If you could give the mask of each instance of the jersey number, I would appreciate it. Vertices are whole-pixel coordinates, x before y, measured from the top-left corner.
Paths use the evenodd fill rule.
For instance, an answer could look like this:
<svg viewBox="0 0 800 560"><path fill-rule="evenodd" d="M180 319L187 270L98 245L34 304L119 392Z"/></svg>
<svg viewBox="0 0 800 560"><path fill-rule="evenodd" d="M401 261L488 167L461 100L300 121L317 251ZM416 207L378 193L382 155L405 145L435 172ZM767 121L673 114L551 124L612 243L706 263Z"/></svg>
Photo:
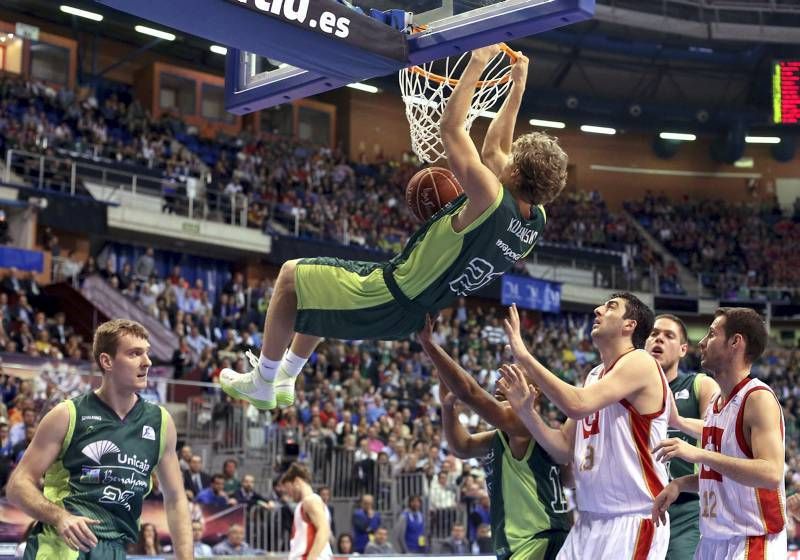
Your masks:
<svg viewBox="0 0 800 560"><path fill-rule="evenodd" d="M707 518L716 518L717 499L716 492L709 490L702 491L701 502L701 516Z"/></svg>
<svg viewBox="0 0 800 560"><path fill-rule="evenodd" d="M553 487L554 498L551 502L551 508L554 513L564 513L568 511L568 502L565 496L560 475L560 469L555 466L551 466L549 477Z"/></svg>
<svg viewBox="0 0 800 560"><path fill-rule="evenodd" d="M593 445L587 445L584 459L580 466L580 471L586 471L590 470L594 467L594 463L595 451Z"/></svg>

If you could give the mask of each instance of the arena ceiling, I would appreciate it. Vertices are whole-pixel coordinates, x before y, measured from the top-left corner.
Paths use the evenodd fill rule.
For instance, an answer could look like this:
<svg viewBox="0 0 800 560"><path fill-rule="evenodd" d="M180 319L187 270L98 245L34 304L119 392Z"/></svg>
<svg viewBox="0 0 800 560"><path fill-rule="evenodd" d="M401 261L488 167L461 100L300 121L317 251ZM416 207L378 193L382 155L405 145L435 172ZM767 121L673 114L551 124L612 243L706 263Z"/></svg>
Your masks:
<svg viewBox="0 0 800 560"><path fill-rule="evenodd" d="M553 113L583 111L613 118L627 117L646 121L650 115L664 117L673 108L683 110L674 120L686 120L703 111L713 114L765 113L771 104L770 63L775 59L800 57L799 41L777 41L773 39L800 33L800 4L795 0L598 0L596 19L542 35L513 42L512 46L532 55L533 62L529 76L529 102L533 109ZM13 21L17 15L44 20L61 26L71 34L84 36L95 31L101 36L131 44L132 52L148 43L148 38L133 31L135 18L85 0L74 0L70 4L104 13L106 17L102 24L83 21L58 11L58 4L49 0L3 0L0 17ZM207 40L179 34L177 42L156 44L152 49L180 63L218 73L224 72L224 57L209 52ZM396 88L395 79L389 77L369 81L387 89ZM724 38L725 25L733 25L742 41ZM748 33L762 36L762 40L750 40ZM770 31L768 38L763 36L765 28ZM82 56L91 56L85 48Z"/></svg>

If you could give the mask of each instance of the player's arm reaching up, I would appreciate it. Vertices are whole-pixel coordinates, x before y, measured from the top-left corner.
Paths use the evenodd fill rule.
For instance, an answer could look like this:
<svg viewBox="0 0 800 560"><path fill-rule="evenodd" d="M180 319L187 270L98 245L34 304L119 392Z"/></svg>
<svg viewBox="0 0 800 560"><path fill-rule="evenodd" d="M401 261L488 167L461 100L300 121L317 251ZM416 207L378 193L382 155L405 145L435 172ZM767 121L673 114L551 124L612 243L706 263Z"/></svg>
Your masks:
<svg viewBox="0 0 800 560"><path fill-rule="evenodd" d="M582 387L576 387L562 380L543 365L527 350L521 336L519 316L515 304L509 308L509 315L505 322L505 329L510 342L510 346L518 363L529 379L535 383L541 392L551 400L555 406L570 418L576 420L584 418L600 410L613 403L626 399L632 400L632 396L644 391L659 372L653 358L644 353L636 353L621 358L614 374L604 377L592 385L590 390ZM648 371L652 372L653 376L641 374Z"/></svg>
<svg viewBox="0 0 800 560"><path fill-rule="evenodd" d="M418 340L438 371L442 388L447 389L454 394L456 398L471 408L488 423L509 434L524 437L529 436L528 430L509 405L500 402L485 391L472 376L457 364L432 338L433 322L428 315L425 328L418 333Z"/></svg>
<svg viewBox="0 0 800 560"><path fill-rule="evenodd" d="M463 222L467 224L471 222L492 205L501 187L500 181L492 170L482 163L480 155L464 125L469 112L476 85L486 65L500 50L500 46L495 45L474 50L465 70L448 101L440 123L440 134L451 171L455 174L469 200Z"/></svg>
<svg viewBox="0 0 800 560"><path fill-rule="evenodd" d="M520 52L516 52L516 61L512 64L511 76L512 84L511 89L496 117L492 120L485 137L481 152L484 164L498 176L507 164L511 153L515 125L525 89L528 70L529 60Z"/></svg>

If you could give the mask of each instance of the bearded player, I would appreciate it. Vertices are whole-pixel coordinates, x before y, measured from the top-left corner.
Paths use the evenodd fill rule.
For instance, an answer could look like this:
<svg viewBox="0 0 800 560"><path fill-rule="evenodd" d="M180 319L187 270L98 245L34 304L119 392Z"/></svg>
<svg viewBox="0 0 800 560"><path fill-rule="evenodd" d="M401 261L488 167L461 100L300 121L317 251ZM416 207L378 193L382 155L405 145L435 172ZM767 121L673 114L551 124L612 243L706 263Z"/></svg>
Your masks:
<svg viewBox="0 0 800 560"><path fill-rule="evenodd" d="M719 308L706 336L700 341L702 367L713 374L721 389L705 412L702 434L703 448L694 446L679 438L666 439L653 449L658 460L671 461L677 458L699 465L699 472L673 480L656 499L652 514L657 522L682 492L698 492L700 496L700 540L694 558L701 560L784 560L787 552L784 476L785 441L782 410L775 394L766 384L750 375L751 365L763 354L768 336L764 322L754 310L746 308Z"/></svg>

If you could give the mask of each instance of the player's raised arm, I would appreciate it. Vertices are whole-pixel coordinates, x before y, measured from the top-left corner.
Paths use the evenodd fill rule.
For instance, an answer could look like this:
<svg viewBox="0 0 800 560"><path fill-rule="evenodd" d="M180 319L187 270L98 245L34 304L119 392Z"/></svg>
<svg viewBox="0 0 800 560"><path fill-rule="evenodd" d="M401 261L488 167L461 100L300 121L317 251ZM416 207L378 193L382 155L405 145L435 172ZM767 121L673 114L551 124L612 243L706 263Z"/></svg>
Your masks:
<svg viewBox="0 0 800 560"><path fill-rule="evenodd" d="M551 428L537 412L534 405L537 397L537 389L529 384L519 366L505 364L501 369L503 376L498 382L516 414L525 425L529 433L547 452L558 463L564 465L569 464L573 459L576 423L569 418L559 429Z"/></svg>
<svg viewBox="0 0 800 560"><path fill-rule="evenodd" d="M460 400L471 408L489 424L510 434L525 437L529 436L528 430L509 406L500 402L484 390L471 375L462 368L437 344L432 339L432 322L429 316L426 320L426 327L418 333L418 339L424 350L437 369L441 382Z"/></svg>
<svg viewBox="0 0 800 560"><path fill-rule="evenodd" d="M467 118L475 88L486 65L500 50L499 46L494 45L473 51L464 72L449 99L445 108L440 125L440 133L450 168L457 177L475 212L480 213L493 203L501 186L494 172L482 163L480 155L464 125Z"/></svg>
<svg viewBox="0 0 800 560"><path fill-rule="evenodd" d="M516 59L513 63L511 73L512 86L509 93L497 115L491 122L482 147L481 154L484 164L498 176L507 164L511 153L515 125L522 99L525 90L529 60L520 52L516 52Z"/></svg>

